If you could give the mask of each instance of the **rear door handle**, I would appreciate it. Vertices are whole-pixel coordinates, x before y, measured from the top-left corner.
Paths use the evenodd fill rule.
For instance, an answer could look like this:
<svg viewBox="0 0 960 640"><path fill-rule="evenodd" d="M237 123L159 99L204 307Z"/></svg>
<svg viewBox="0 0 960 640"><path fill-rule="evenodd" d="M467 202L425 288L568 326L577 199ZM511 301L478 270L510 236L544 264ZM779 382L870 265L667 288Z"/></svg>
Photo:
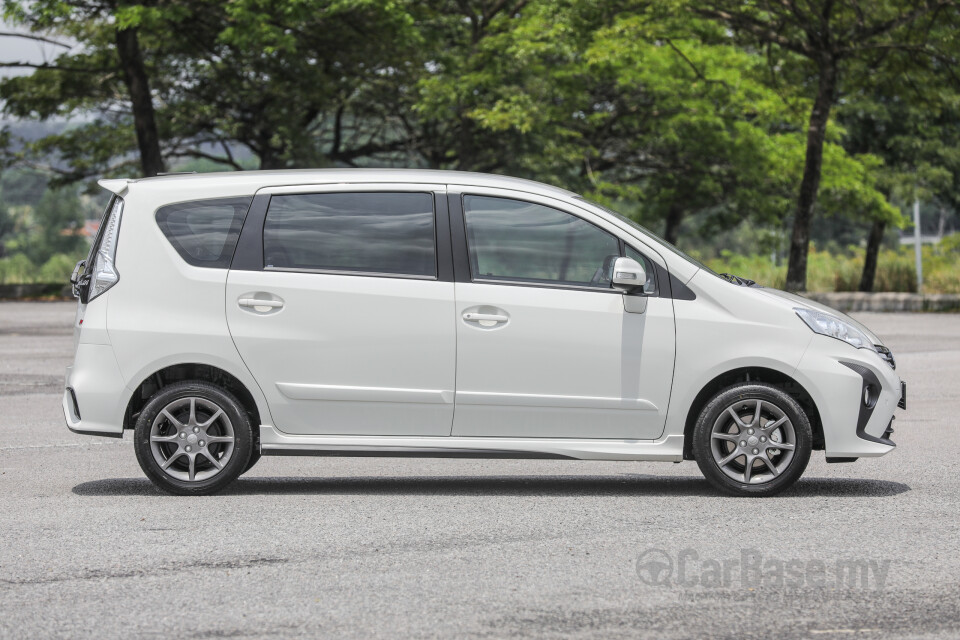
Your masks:
<svg viewBox="0 0 960 640"><path fill-rule="evenodd" d="M256 308L258 307L279 308L283 307L283 302L276 300L270 300L250 298L240 298L237 303L243 307L251 307Z"/></svg>
<svg viewBox="0 0 960 640"><path fill-rule="evenodd" d="M482 322L486 321L493 322L506 322L510 319L506 315L478 313L472 313L468 312L463 314L463 319L467 321L476 322Z"/></svg>

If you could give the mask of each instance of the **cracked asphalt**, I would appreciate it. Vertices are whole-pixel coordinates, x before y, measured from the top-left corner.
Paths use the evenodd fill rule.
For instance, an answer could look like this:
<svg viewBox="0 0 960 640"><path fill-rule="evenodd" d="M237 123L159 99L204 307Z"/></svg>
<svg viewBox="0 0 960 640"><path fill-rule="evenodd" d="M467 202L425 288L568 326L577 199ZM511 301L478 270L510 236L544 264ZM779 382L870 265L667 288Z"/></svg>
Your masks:
<svg viewBox="0 0 960 640"><path fill-rule="evenodd" d="M960 315L864 314L857 316L886 340L909 387L908 411L898 413L893 454L850 464L828 465L817 451L803 479L789 492L772 499L732 499L714 494L693 464L359 458L266 458L225 493L199 499L159 494L141 474L130 441L76 436L64 427L60 406L63 369L71 361L73 303L0 303L0 638L72 637L351 637L726 638L957 638L960 625Z"/></svg>

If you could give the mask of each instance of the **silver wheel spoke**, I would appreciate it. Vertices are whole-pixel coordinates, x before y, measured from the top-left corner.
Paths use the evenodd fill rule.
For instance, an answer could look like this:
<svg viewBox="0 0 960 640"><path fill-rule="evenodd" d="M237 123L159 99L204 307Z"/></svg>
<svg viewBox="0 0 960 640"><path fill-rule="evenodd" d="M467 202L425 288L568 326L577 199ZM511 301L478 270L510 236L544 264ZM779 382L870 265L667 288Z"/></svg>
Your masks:
<svg viewBox="0 0 960 640"><path fill-rule="evenodd" d="M769 448L776 449L780 449L792 451L795 450L795 445L790 443L774 442L771 441Z"/></svg>
<svg viewBox="0 0 960 640"><path fill-rule="evenodd" d="M719 461L718 463L721 467L725 466L731 462L738 457L744 455L740 450L736 449L725 458Z"/></svg>
<svg viewBox="0 0 960 640"><path fill-rule="evenodd" d="M779 476L780 472L770 459L765 454L759 457L771 472L774 477Z"/></svg>
<svg viewBox="0 0 960 640"><path fill-rule="evenodd" d="M735 412L733 407L729 407L727 410L728 412L733 418L738 427L742 429L748 428L747 426L741 419L739 415Z"/></svg>
<svg viewBox="0 0 960 640"><path fill-rule="evenodd" d="M235 439L231 436L208 436L206 439L207 443L233 443Z"/></svg>
<svg viewBox="0 0 960 640"><path fill-rule="evenodd" d="M179 433L175 433L168 436L164 436L152 435L150 438L151 441L156 442L173 442L178 440Z"/></svg>
<svg viewBox="0 0 960 640"><path fill-rule="evenodd" d="M219 470L220 470L224 467L217 458L211 454L208 450L204 449L202 452L205 457Z"/></svg>
<svg viewBox="0 0 960 640"><path fill-rule="evenodd" d="M757 400L756 405L756 409L752 420L750 426L760 428L760 416L762 409L763 404L761 400Z"/></svg>
<svg viewBox="0 0 960 640"><path fill-rule="evenodd" d="M189 454L189 481L194 481L195 479L196 454Z"/></svg>
<svg viewBox="0 0 960 640"><path fill-rule="evenodd" d="M196 398L190 398L190 407L189 420L188 425L197 425L196 414Z"/></svg>
<svg viewBox="0 0 960 640"><path fill-rule="evenodd" d="M712 435L713 438L723 440L736 442L740 438L740 434L732 434L721 432L714 432Z"/></svg>
<svg viewBox="0 0 960 640"><path fill-rule="evenodd" d="M160 412L170 423L179 429L186 426L178 420L165 408Z"/></svg>
<svg viewBox="0 0 960 640"><path fill-rule="evenodd" d="M746 463L744 471L744 483L750 483L752 475L753 464L754 460L752 457L748 456L746 458Z"/></svg>
<svg viewBox="0 0 960 640"><path fill-rule="evenodd" d="M216 413L213 416L203 423L199 425L201 428L205 429L211 426L218 418L224 414L223 409L218 409Z"/></svg>
<svg viewBox="0 0 960 640"><path fill-rule="evenodd" d="M766 431L770 431L777 428L787 421L787 417L784 416L775 421L769 422L762 428Z"/></svg>
<svg viewBox="0 0 960 640"><path fill-rule="evenodd" d="M173 453L161 466L162 469L165 470L171 465L171 463L181 456L186 454L183 451L179 450Z"/></svg>

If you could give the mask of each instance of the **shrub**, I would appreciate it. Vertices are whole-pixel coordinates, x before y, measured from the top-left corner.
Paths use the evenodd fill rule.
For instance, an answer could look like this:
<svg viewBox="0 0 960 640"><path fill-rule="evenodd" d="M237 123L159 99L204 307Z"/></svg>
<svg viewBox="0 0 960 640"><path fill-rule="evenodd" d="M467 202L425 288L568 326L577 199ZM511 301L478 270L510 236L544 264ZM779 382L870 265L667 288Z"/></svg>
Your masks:
<svg viewBox="0 0 960 640"><path fill-rule="evenodd" d="M842 253L832 253L811 248L808 258L807 282L809 291L819 292L836 291L857 291L862 273L865 250L853 247ZM960 293L960 234L946 238L939 246L925 246L922 250L925 293ZM722 251L721 257L705 261L708 266L719 273L726 272L754 280L765 286L782 288L785 282L786 266L774 264L770 256L758 255L744 256ZM880 252L874 286L874 292L916 292L915 260L913 250L908 247Z"/></svg>

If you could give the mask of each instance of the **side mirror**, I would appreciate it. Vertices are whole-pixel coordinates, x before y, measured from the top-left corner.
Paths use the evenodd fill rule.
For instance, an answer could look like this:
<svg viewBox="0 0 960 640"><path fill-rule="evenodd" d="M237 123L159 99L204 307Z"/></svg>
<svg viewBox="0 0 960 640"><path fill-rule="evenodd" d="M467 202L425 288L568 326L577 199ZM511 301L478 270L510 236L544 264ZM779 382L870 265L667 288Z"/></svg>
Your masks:
<svg viewBox="0 0 960 640"><path fill-rule="evenodd" d="M642 291L647 279L646 273L644 267L639 263L631 258L625 257L620 257L615 261L613 271L612 284L613 288L620 290L626 293L631 293L637 290Z"/></svg>

